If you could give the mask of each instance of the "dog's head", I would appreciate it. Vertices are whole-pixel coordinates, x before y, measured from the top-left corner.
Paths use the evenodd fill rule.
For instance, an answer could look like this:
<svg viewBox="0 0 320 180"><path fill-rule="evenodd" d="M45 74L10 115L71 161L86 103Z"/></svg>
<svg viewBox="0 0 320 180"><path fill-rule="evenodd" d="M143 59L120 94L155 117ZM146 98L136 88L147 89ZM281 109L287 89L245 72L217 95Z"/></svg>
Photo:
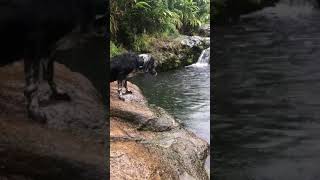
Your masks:
<svg viewBox="0 0 320 180"><path fill-rule="evenodd" d="M157 74L156 69L157 64L155 60L151 55L147 54L142 54L138 56L140 57L142 61L143 59L143 64L142 68L144 72L145 73L149 73L154 76L158 75Z"/></svg>

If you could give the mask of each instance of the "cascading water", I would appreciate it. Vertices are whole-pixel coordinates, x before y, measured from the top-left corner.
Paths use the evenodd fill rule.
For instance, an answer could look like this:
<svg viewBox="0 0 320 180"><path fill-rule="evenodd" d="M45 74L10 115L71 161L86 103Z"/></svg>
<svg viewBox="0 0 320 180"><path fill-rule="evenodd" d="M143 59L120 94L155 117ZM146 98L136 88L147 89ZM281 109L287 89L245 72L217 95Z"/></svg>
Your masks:
<svg viewBox="0 0 320 180"><path fill-rule="evenodd" d="M198 67L209 66L210 64L209 65L210 59L210 48L206 48L208 49L203 50L200 56L199 57L197 62L189 66L186 67Z"/></svg>
<svg viewBox="0 0 320 180"><path fill-rule="evenodd" d="M195 64L207 64L207 65L209 64L210 54L210 48L206 48L208 49L203 50L199 58L197 63Z"/></svg>

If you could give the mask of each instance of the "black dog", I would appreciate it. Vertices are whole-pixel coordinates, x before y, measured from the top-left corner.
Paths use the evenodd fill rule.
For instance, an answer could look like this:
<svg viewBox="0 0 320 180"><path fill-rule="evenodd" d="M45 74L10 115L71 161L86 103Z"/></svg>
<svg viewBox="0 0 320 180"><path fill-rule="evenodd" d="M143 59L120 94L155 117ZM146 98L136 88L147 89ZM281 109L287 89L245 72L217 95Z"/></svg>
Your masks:
<svg viewBox="0 0 320 180"><path fill-rule="evenodd" d="M43 71L43 78L49 83L52 93L52 98L63 100L68 100L71 98L65 93L59 92L53 79L54 75L54 64L52 56L58 41L67 34L73 31L77 28L82 32L87 32L95 18L95 2L103 0L0 0L0 65L5 65L14 61L24 59L26 85L25 94L27 101L27 108L29 117L39 120L44 120L44 115L39 111L38 88L40 71Z"/></svg>
<svg viewBox="0 0 320 180"><path fill-rule="evenodd" d="M117 81L118 83L118 88L119 98L123 100L124 100L122 96L123 94L122 89L124 86L125 90L125 94L128 93L133 93L127 89L127 79L134 76L136 74L141 72L148 73L155 76L157 75L156 69L156 62L152 56L145 54L139 55L132 53L126 53L121 55L116 56L111 59L110 67L110 71L111 75L110 78L110 82Z"/></svg>

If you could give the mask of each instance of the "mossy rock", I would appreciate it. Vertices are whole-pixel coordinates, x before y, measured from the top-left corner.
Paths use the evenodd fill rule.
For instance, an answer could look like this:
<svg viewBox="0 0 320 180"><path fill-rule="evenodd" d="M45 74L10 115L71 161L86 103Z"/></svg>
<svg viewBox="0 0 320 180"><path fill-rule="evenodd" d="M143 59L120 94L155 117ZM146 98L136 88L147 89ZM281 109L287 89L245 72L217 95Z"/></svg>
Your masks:
<svg viewBox="0 0 320 180"><path fill-rule="evenodd" d="M191 48L187 46L181 45L181 41L183 37L178 37L180 38L164 39L157 39L157 41L151 44L150 52L155 59L156 59L158 63L157 70L161 72L175 69L189 65L190 65L196 62L201 54L202 50L208 48L209 44L204 42L196 46Z"/></svg>

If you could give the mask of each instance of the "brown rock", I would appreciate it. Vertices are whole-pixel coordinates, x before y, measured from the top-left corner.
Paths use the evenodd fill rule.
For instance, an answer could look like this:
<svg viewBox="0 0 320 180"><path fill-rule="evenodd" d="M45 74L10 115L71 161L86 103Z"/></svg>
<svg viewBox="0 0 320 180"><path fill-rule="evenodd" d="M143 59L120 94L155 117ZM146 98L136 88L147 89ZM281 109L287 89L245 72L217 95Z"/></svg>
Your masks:
<svg viewBox="0 0 320 180"><path fill-rule="evenodd" d="M41 109L46 115L48 120L46 124L40 124L31 119L27 119L25 100L23 93L25 81L24 82L23 62L18 62L7 66L0 67L0 175L0 179L62 179L95 180L102 179L106 174L105 169L103 138L104 127L106 127L106 119L104 107L102 103L101 97L86 78L79 74L71 71L61 64L55 64L55 78L59 88L69 93L72 99L70 102L57 102L48 101L49 91L48 86L42 82L40 95L41 103Z"/></svg>
<svg viewBox="0 0 320 180"><path fill-rule="evenodd" d="M151 109L148 105L146 100L137 86L128 82L128 87L133 93L124 96L125 101L119 100L116 89L116 83L110 83L110 112L111 116L110 133L110 171L111 179L163 179L167 180L174 179L188 179L207 180L208 176L205 170L204 165L205 160L208 155L209 148L208 143L198 137L193 133L185 129L174 119L161 108Z"/></svg>

